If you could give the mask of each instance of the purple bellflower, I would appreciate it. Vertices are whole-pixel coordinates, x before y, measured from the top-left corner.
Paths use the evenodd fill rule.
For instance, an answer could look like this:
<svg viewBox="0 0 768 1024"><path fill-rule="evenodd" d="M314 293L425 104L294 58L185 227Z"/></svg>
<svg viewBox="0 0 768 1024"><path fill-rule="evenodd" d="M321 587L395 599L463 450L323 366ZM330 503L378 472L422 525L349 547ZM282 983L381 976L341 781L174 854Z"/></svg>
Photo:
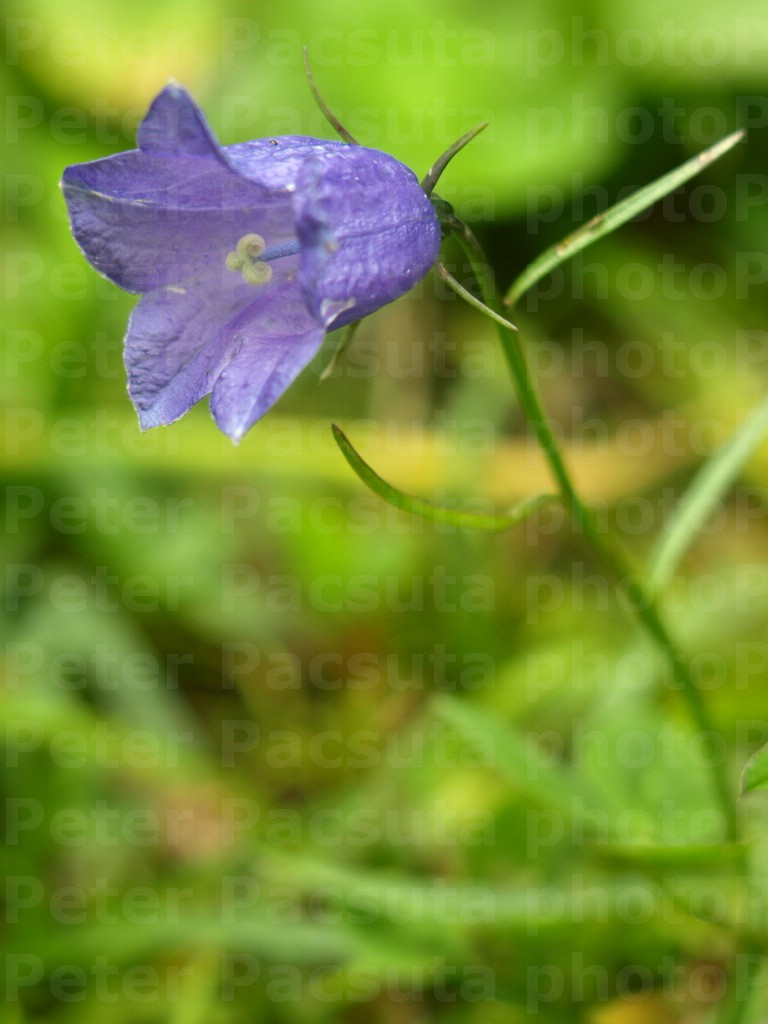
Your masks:
<svg viewBox="0 0 768 1024"><path fill-rule="evenodd" d="M155 98L137 133L138 149L66 168L62 183L74 237L92 266L124 290L142 295L130 318L125 345L129 392L143 429L174 422L207 394L216 425L235 442L268 410L316 354L327 331L352 323L398 298L418 283L438 260L442 226L433 205L411 170L384 152L347 143L295 136L262 139L222 147L216 142L199 108L184 89L172 82Z"/></svg>

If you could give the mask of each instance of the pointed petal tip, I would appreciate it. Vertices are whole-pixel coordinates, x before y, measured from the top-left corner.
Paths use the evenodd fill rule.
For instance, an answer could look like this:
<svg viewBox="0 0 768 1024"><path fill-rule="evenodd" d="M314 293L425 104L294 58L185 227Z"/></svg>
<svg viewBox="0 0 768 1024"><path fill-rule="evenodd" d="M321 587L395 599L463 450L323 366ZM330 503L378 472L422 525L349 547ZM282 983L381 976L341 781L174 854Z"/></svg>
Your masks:
<svg viewBox="0 0 768 1024"><path fill-rule="evenodd" d="M212 394L209 401L209 412L218 430L230 440L238 448L253 423L226 414L230 411L219 408Z"/></svg>
<svg viewBox="0 0 768 1024"><path fill-rule="evenodd" d="M163 425L157 418L153 418L149 410L140 410L136 408L139 430L143 433L158 426Z"/></svg>
<svg viewBox="0 0 768 1024"><path fill-rule="evenodd" d="M166 96L176 102L184 103L192 106L197 109L197 105L190 92L185 85L175 78L170 77L165 85L156 95L152 101L154 103L160 96Z"/></svg>
<svg viewBox="0 0 768 1024"><path fill-rule="evenodd" d="M177 414L169 414L163 412L161 402L141 408L137 404L133 396L128 393L137 415L140 431L143 432L159 427L168 426L175 422L188 412L192 405L188 406L185 410Z"/></svg>
<svg viewBox="0 0 768 1024"><path fill-rule="evenodd" d="M252 409L249 415L244 415L242 410L237 411L220 401L215 386L209 401L209 411L219 431L230 439L235 446L239 446L248 432L268 409L263 408L255 415Z"/></svg>
<svg viewBox="0 0 768 1024"><path fill-rule="evenodd" d="M171 156L181 154L199 156L213 155L222 160L218 145L201 110L189 92L177 80L172 79L152 100L148 110L137 131L137 143L140 149L150 154Z"/></svg>
<svg viewBox="0 0 768 1024"><path fill-rule="evenodd" d="M167 95L176 98L191 99L191 95L188 89L176 78L170 77L162 88L154 95L153 102L163 95Z"/></svg>
<svg viewBox="0 0 768 1024"><path fill-rule="evenodd" d="M73 185L73 181L77 181L77 175L78 169L81 165L74 164L72 165L68 165L63 169L59 185L62 190Z"/></svg>
<svg viewBox="0 0 768 1024"><path fill-rule="evenodd" d="M237 447L239 447L249 429L254 424L242 423L233 424L226 422L211 409L212 417L219 431L223 434Z"/></svg>

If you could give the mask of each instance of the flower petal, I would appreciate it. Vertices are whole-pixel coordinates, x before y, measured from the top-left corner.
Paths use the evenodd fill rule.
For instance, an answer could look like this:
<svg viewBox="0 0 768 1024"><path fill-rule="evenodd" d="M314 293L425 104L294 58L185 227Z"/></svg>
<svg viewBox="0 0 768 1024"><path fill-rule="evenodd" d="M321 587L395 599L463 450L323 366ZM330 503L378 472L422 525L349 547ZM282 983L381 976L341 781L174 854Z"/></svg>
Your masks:
<svg viewBox="0 0 768 1024"><path fill-rule="evenodd" d="M296 231L302 246L300 281L303 294L311 312L327 325L337 327L365 316L408 291L434 266L440 247L440 228L437 216L412 171L387 154L361 147L346 146L340 151L317 153L303 163L298 175L295 194Z"/></svg>
<svg viewBox="0 0 768 1024"><path fill-rule="evenodd" d="M145 153L164 156L212 156L221 160L219 147L200 109L183 87L172 81L153 100L148 111L137 130L137 145Z"/></svg>
<svg viewBox="0 0 768 1024"><path fill-rule="evenodd" d="M239 326L236 332L241 345L218 377L211 398L211 411L219 428L236 442L240 441L245 432L271 407L316 354L324 338L325 330L306 312L295 284L288 288L273 292L260 308L254 320Z"/></svg>
<svg viewBox="0 0 768 1024"><path fill-rule="evenodd" d="M225 146L222 151L227 163L246 178L273 189L294 189L300 168L308 158L321 154L327 154L331 160L340 151L350 149L347 143L331 140L324 140L303 136L281 136L274 138L259 139Z"/></svg>
<svg viewBox="0 0 768 1024"><path fill-rule="evenodd" d="M154 290L143 297L131 314L125 344L125 358L129 393L138 413L142 429L173 422L209 392L227 360L232 328L251 306L263 300L264 290L247 284L236 274L217 275L210 271L186 282L184 287L166 287Z"/></svg>
<svg viewBox="0 0 768 1024"><path fill-rule="evenodd" d="M248 179L228 165L210 133L200 110L180 87L168 88L157 97L138 131L141 149L66 168L62 183L75 238L94 267L125 290L144 293L163 286L183 284L184 279L198 274L214 252L223 258L245 232L260 233L272 245L294 239L291 199L287 189L276 190Z"/></svg>
<svg viewBox="0 0 768 1024"><path fill-rule="evenodd" d="M130 392L142 429L174 422L216 386L214 415L222 429L236 440L274 402L316 352L325 332L307 313L295 281L280 273L267 285L256 287L229 273L222 281L210 272L187 284L185 289L160 288L144 296L132 313L124 352Z"/></svg>

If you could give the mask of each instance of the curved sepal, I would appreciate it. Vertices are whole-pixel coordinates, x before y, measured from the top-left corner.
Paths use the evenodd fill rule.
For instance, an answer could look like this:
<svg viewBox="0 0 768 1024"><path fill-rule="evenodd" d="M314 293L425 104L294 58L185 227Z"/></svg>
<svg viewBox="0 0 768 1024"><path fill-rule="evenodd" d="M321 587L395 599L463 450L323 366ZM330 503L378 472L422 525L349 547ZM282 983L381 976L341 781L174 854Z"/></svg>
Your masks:
<svg viewBox="0 0 768 1024"><path fill-rule="evenodd" d="M467 511L459 508L441 505L426 499L406 494L385 481L362 458L339 427L333 423L332 428L334 438L347 462L362 482L377 495L393 507L431 521L480 531L499 532L519 524L543 506L560 501L556 495L540 495L524 500L505 513L496 515Z"/></svg>
<svg viewBox="0 0 768 1024"><path fill-rule="evenodd" d="M444 263L440 262L436 264L437 271L442 280L463 300L504 328L511 331L517 331L517 327L512 323L504 318L462 286L448 270Z"/></svg>

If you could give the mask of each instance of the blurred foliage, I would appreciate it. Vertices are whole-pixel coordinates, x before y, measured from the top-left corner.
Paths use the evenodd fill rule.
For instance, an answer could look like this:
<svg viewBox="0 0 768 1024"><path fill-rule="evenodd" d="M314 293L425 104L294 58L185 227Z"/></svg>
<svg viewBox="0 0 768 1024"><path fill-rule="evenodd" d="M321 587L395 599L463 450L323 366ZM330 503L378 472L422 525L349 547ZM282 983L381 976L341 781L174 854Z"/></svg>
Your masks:
<svg viewBox="0 0 768 1024"><path fill-rule="evenodd" d="M322 95L361 142L388 150L422 173L451 141L483 119L491 125L449 168L442 193L476 224L503 289L534 256L595 213L739 126L748 140L694 182L542 282L520 306L518 321L577 479L640 559L649 554L698 468L762 400L767 372L766 19L757 2L523 4L451 2L219 3L5 0L2 376L5 601L2 608L6 914L7 1021L335 1022L623 1022L703 1020L744 968L732 936L741 929L765 937L765 795L745 799L752 852L727 846L708 786L707 759L726 758L735 786L746 759L765 742L768 452L758 449L688 552L664 599L672 623L701 679L722 733L695 737L667 672L557 509L546 508L515 530L494 537L412 519L365 493L332 444L330 420L339 420L378 472L403 489L490 513L551 486L523 426L488 324L434 280L367 322L332 379L319 385L310 370L236 451L217 434L203 403L180 424L140 436L125 393L120 344L133 300L94 275L71 242L57 185L63 166L127 148L149 100L170 76L190 87L224 143L274 133L328 134L305 85L299 48L306 43ZM743 1020L766 1019L762 988ZM755 866L749 889L741 884L745 857Z"/></svg>

